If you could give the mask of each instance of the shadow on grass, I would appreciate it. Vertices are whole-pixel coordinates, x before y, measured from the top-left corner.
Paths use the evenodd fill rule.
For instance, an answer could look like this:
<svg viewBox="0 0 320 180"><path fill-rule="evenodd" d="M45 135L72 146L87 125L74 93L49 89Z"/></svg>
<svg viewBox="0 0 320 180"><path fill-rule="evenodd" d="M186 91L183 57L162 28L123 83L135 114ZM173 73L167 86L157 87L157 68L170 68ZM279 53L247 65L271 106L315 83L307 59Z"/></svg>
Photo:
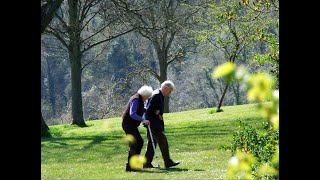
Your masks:
<svg viewBox="0 0 320 180"><path fill-rule="evenodd" d="M148 170L142 169L140 170L129 172L126 173L164 173L164 172L158 169L156 170Z"/></svg>
<svg viewBox="0 0 320 180"><path fill-rule="evenodd" d="M206 171L202 169L193 169L179 168L170 168L168 169L163 169L166 170L168 172L174 172L189 171Z"/></svg>
<svg viewBox="0 0 320 180"><path fill-rule="evenodd" d="M56 159L60 159L58 157L63 157L64 154L68 154L75 153L75 154L88 152L103 156L104 159L108 159L117 154L118 154L122 147L127 147L127 145L119 143L123 136L121 135L114 135L110 136L102 135L97 135L95 136L71 137L57 137L45 138L41 139L41 146L44 150L42 156L43 154L44 160L46 156L50 156L50 153L54 153L58 156ZM72 157L70 158L76 159L76 156Z"/></svg>
<svg viewBox="0 0 320 180"><path fill-rule="evenodd" d="M176 172L179 171L177 172L184 171L192 171L192 170L184 168L178 168L177 167L173 168L163 169L164 171L169 172Z"/></svg>
<svg viewBox="0 0 320 180"><path fill-rule="evenodd" d="M148 170L150 169L144 169L136 171L134 172L143 173L164 173L179 172L197 171L206 171L202 169L193 169L179 168L175 167L177 168L167 168L169 169L163 168L155 168Z"/></svg>

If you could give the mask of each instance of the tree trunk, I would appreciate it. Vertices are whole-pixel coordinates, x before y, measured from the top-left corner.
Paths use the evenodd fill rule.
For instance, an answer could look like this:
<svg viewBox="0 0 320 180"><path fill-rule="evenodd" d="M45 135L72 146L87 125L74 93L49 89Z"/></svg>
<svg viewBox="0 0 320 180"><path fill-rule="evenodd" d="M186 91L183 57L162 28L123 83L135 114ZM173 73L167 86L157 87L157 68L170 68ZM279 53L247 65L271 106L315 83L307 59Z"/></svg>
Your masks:
<svg viewBox="0 0 320 180"><path fill-rule="evenodd" d="M207 69L205 69L205 76L209 82L210 87L213 89L214 97L215 95L216 101L214 103L215 105L216 103L219 99L219 97L214 86L214 84L212 80L211 75Z"/></svg>
<svg viewBox="0 0 320 180"><path fill-rule="evenodd" d="M229 84L227 83L223 92L222 96L220 100L217 108L217 112L223 111L219 108L221 108L224 97L228 88Z"/></svg>
<svg viewBox="0 0 320 180"><path fill-rule="evenodd" d="M56 113L55 104L56 104L55 91L54 79L52 73L52 64L51 59L48 58L47 60L48 76L49 93L49 99L51 106L52 110L52 114L54 117Z"/></svg>
<svg viewBox="0 0 320 180"><path fill-rule="evenodd" d="M70 0L68 1L69 5L69 16L70 28L69 33L70 39L69 52L69 56L71 67L71 83L72 105L72 124L79 125L77 126L83 127L87 126L84 121L83 114L81 84L81 64L80 37L81 30L78 18L78 1L76 0Z"/></svg>
<svg viewBox="0 0 320 180"><path fill-rule="evenodd" d="M157 53L159 61L160 75L160 86L166 79L167 81L167 64L168 66L167 61L167 54L159 49L160 48L155 48L157 49ZM169 113L169 97L164 97L164 113Z"/></svg>
<svg viewBox="0 0 320 180"><path fill-rule="evenodd" d="M240 92L240 84L238 82L234 81L234 84L233 82L231 88L235 97L235 101L236 105L239 105L243 103L241 103Z"/></svg>
<svg viewBox="0 0 320 180"><path fill-rule="evenodd" d="M49 129L49 128L45 122L42 115L42 111L41 113L41 137L50 136Z"/></svg>
<svg viewBox="0 0 320 180"><path fill-rule="evenodd" d="M164 97L164 111L165 113L169 113L170 112L169 109L169 102L170 100L169 96L165 96L167 97Z"/></svg>
<svg viewBox="0 0 320 180"><path fill-rule="evenodd" d="M81 61L79 47L74 47L76 48L72 48L76 51L69 53L70 60L71 66L71 79L72 107L72 119L73 117L72 123L81 127L85 127L86 125L84 121L83 114L82 100L81 79ZM74 46L79 46L75 44Z"/></svg>

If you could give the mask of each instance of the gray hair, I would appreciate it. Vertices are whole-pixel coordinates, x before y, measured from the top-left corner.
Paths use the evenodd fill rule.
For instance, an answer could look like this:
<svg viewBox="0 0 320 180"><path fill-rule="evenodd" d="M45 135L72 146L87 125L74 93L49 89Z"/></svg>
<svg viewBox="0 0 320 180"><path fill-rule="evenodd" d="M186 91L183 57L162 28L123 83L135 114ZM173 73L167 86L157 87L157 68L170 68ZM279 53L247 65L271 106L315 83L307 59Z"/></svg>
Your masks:
<svg viewBox="0 0 320 180"><path fill-rule="evenodd" d="M165 87L169 87L170 88L175 89L175 86L173 82L169 80L164 81L161 85L161 88Z"/></svg>
<svg viewBox="0 0 320 180"><path fill-rule="evenodd" d="M152 95L153 90L151 86L143 85L145 86L143 86L137 91L139 95L140 94L142 96L148 96L148 97Z"/></svg>

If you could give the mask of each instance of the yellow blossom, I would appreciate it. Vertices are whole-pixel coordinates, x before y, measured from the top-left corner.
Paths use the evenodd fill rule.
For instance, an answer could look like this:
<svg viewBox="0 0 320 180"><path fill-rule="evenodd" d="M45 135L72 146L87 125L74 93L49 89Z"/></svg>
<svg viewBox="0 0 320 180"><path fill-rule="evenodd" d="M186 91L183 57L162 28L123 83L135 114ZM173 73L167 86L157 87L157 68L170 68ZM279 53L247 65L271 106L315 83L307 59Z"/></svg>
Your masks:
<svg viewBox="0 0 320 180"><path fill-rule="evenodd" d="M251 76L249 81L248 100L251 101L258 101L262 102L266 100L270 100L270 99L272 95L272 87L274 83L273 79L268 75L267 74L259 73L255 75L253 75Z"/></svg>
<svg viewBox="0 0 320 180"><path fill-rule="evenodd" d="M129 163L131 168L134 169L141 169L143 168L143 164L146 163L146 159L145 156L139 155L134 155L130 158Z"/></svg>
<svg viewBox="0 0 320 180"><path fill-rule="evenodd" d="M226 62L228 63L225 63L219 66L214 70L213 75L212 73L213 78L217 79L221 77L225 77L228 84L231 80L231 79L235 72L235 64L230 62Z"/></svg>
<svg viewBox="0 0 320 180"><path fill-rule="evenodd" d="M128 134L124 137L122 138L124 139L122 139L124 143L129 145L135 143L136 141L136 140L134 136L130 134Z"/></svg>

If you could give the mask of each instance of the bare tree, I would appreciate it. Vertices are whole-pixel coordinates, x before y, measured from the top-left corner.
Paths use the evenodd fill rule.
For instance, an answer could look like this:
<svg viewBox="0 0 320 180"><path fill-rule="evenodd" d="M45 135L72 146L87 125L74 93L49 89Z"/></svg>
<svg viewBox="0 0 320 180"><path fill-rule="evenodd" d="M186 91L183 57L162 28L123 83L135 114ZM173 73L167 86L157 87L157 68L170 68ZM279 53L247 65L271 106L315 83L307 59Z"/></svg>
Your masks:
<svg viewBox="0 0 320 180"><path fill-rule="evenodd" d="M48 30L46 32L56 37L64 46L68 51L71 68L71 87L72 109L72 123L81 127L86 126L83 116L81 74L83 69L95 59L95 58L90 59L89 61L83 64L84 57L91 49L131 31L134 29L126 29L126 28L118 30L114 29L116 25L122 24L119 19L117 11L115 11L112 3L108 1L98 0L68 0L67 3L62 6L56 14L56 18L49 26Z"/></svg>
<svg viewBox="0 0 320 180"><path fill-rule="evenodd" d="M139 34L151 42L155 50L159 68L155 69L145 66L145 68L161 83L168 79L167 70L169 65L185 56L186 48L183 39L186 40L184 27L193 25L193 17L197 14L201 8L197 4L180 0L156 0L136 1L136 3L126 1L114 0L125 15L125 20L133 26ZM165 97L164 108L164 112L169 112L169 97Z"/></svg>

